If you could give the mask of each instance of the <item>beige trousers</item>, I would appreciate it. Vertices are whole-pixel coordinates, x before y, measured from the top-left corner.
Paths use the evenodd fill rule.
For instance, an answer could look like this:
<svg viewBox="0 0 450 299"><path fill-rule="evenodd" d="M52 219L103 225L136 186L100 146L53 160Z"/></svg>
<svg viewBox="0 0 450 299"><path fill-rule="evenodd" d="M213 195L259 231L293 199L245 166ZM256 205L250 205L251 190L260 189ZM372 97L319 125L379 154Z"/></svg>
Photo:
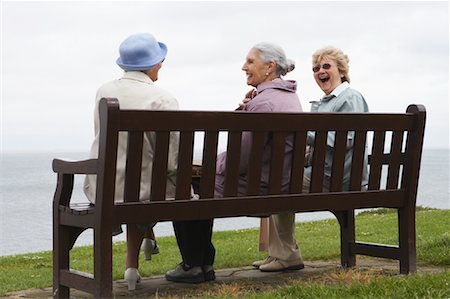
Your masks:
<svg viewBox="0 0 450 299"><path fill-rule="evenodd" d="M295 213L284 213L272 215L268 218L262 218L260 224L260 234L259 251L268 251L269 256L285 261L302 260L300 248L298 246L295 237ZM308 177L304 177L303 184L303 192L309 192L310 181Z"/></svg>

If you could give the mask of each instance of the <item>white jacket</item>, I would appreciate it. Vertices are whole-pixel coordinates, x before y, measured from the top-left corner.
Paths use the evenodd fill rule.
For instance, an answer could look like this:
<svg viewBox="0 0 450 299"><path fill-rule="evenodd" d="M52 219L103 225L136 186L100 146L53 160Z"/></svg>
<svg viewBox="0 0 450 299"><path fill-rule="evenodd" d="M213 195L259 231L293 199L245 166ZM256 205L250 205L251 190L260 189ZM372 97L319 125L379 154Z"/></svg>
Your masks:
<svg viewBox="0 0 450 299"><path fill-rule="evenodd" d="M102 97L113 97L118 99L121 109L164 110L178 110L179 106L177 100L169 93L155 85L154 83L145 73L137 71L129 71L124 73L123 77L105 84L99 88L96 97L94 120L95 122L95 138L90 151L90 158L98 158L99 136L99 131L100 127L99 118L99 102ZM149 134L145 134L144 138L141 181L140 200L149 200L153 153L155 144L154 135ZM166 195L168 197L173 198L175 193L176 173L177 167L179 135L176 133L171 133L168 161L168 171ZM123 201L124 186L125 162L127 141L126 133L122 132L119 137L116 182L115 201L119 202ZM95 204L96 182L96 175L87 175L84 184L84 191L88 199Z"/></svg>

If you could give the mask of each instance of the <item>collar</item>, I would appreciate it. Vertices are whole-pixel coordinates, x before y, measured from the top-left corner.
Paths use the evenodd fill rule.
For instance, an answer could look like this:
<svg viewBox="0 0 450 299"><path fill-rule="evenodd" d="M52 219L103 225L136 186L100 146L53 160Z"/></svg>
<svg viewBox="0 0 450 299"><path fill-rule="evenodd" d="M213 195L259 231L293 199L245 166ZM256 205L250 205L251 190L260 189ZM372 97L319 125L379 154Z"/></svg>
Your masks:
<svg viewBox="0 0 450 299"><path fill-rule="evenodd" d="M293 80L285 80L278 78L275 79L271 81L260 83L256 88L256 94L260 94L262 92L267 89L278 89L287 91L292 92L296 92L297 86L297 82Z"/></svg>
<svg viewBox="0 0 450 299"><path fill-rule="evenodd" d="M120 80L124 79L127 80L132 80L137 81L148 84L153 84L153 81L144 73L140 71L125 71L121 79Z"/></svg>
<svg viewBox="0 0 450 299"><path fill-rule="evenodd" d="M349 83L346 81L339 85L328 95L324 95L321 99L321 101L328 101L335 97L338 97L342 92L350 87Z"/></svg>

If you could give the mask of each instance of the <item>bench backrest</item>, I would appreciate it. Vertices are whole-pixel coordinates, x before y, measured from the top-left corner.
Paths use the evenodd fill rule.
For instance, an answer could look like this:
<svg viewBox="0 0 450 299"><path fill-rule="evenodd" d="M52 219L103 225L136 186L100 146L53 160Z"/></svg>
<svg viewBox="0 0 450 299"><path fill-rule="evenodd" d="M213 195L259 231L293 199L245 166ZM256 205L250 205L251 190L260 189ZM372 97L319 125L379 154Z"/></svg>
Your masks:
<svg viewBox="0 0 450 299"><path fill-rule="evenodd" d="M333 166L330 190L334 192L342 192L343 163L346 151L346 137L348 132L354 132L354 140L350 190L360 190L361 186L363 163L366 144L370 144L369 190L403 190L405 204L415 205L425 122L425 108L420 105L410 105L405 113L264 113L240 112L120 110L118 101L114 99L102 99L100 105L100 145L99 150L96 206L107 214L111 213L114 199L115 170L117 151L118 133L122 131L128 132L127 162L124 194L128 201L133 202L138 200L141 165L143 134L150 131L155 133L156 139L152 175L150 200L154 202L165 201L169 136L172 130L180 133L179 157L175 200L185 200L190 198L192 168L196 131L204 134L203 146L201 186L200 198L205 199L214 197L215 171L220 132L227 132L227 154L225 194L227 198L236 196L238 188L240 149L242 132L252 132L252 153L249 163L248 195L255 195L260 186L262 155L262 146L266 136L270 134L272 142L272 149L269 194L279 194L281 187L281 180L285 147L285 137L293 138L291 173L289 194L301 194L307 131L315 132L315 149L312 161L313 173L311 179L311 192L322 193L324 160L327 148L326 144L328 132L335 132L336 138L333 154ZM381 183L386 173L386 184Z"/></svg>

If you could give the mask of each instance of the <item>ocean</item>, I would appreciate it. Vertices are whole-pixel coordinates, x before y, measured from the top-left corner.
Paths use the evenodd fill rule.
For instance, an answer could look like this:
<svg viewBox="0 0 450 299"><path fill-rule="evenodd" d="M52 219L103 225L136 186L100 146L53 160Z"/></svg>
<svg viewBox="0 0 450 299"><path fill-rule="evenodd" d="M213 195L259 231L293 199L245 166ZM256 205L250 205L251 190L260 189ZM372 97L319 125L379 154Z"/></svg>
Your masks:
<svg viewBox="0 0 450 299"><path fill-rule="evenodd" d="M53 158L62 158L72 160L87 159L88 153L5 153L1 155L0 180L0 256L4 256L41 251L52 250L52 206L53 196L56 185L56 175L51 168ZM450 209L450 176L449 161L450 151L446 149L425 149L423 153L419 186L417 205L441 209ZM214 231L245 229L259 226L259 218L239 217L214 220ZM331 213L327 212L298 213L295 221L306 221L326 219L334 217ZM155 227L156 237L174 235L171 222L160 222ZM75 189L73 195L73 201L86 201L82 192L83 176L75 177ZM92 230L87 230L77 241L76 246L92 244ZM113 241L125 241L125 233L115 237Z"/></svg>

